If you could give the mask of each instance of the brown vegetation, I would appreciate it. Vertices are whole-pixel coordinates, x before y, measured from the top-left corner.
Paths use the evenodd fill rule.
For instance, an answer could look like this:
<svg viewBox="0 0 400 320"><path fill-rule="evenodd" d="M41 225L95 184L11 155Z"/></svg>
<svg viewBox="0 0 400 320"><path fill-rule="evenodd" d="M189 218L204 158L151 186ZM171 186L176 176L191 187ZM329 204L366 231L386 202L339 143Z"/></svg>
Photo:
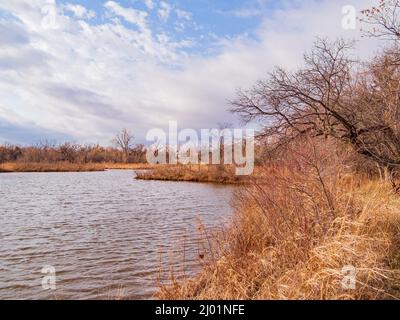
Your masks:
<svg viewBox="0 0 400 320"><path fill-rule="evenodd" d="M400 133L398 125L400 121L398 110L400 85L400 64L392 62L388 52L378 57L361 74L354 74L348 51L351 46L341 40L331 43L325 40L318 40L313 51L305 57L305 67L293 74L278 68L268 80L260 82L250 91L240 93L238 99L233 104L233 111L240 114L245 121L264 120L268 124L262 134L275 141L277 146L290 142L305 134L316 136L333 137L351 145L360 154L375 161L380 165L394 169L400 167Z"/></svg>
<svg viewBox="0 0 400 320"><path fill-rule="evenodd" d="M158 167L158 165L143 163L105 163L104 166L106 169L113 170L150 170L154 169Z"/></svg>
<svg viewBox="0 0 400 320"><path fill-rule="evenodd" d="M215 183L228 184L240 184L246 181L246 178L235 175L235 170L232 166L216 165L158 165L152 170L137 173L137 179L142 180L178 181L193 182Z"/></svg>
<svg viewBox="0 0 400 320"><path fill-rule="evenodd" d="M105 166L101 164L92 164L94 163L86 164L78 164L67 162L47 163L41 162L43 163L20 163L5 163L0 166L0 172L82 172L101 171L105 171Z"/></svg>
<svg viewBox="0 0 400 320"><path fill-rule="evenodd" d="M146 162L146 150L144 145L134 145L129 139L129 144L122 149L110 147L103 147L99 145L82 145L74 143L65 143L57 145L46 141L33 146L24 147L5 144L0 146L0 164L8 162L25 164L36 163L52 164L63 163L80 164L78 165L113 163L137 164Z"/></svg>
<svg viewBox="0 0 400 320"><path fill-rule="evenodd" d="M162 299L367 299L400 298L400 198L394 194L385 180L370 180L344 169L343 162L343 150L333 154L330 149L309 142L294 147L286 152L286 160L275 161L262 169L258 179L242 187L236 192L234 204L236 211L230 228L217 235L209 252L201 260L205 266L204 271L194 278L181 281L174 279L172 283L161 288L158 297ZM353 266L356 270L356 290L346 289L341 284L346 274L341 273L345 266Z"/></svg>
<svg viewBox="0 0 400 320"><path fill-rule="evenodd" d="M142 145L133 145L131 136L126 137L122 136L126 140L120 140L128 143L119 149L110 147L106 148L99 145L83 145L72 143L65 143L58 145L45 141L35 146L22 147L6 144L0 146L0 172L19 171L37 172L86 171L100 171L108 168L123 169L133 169L145 167L146 157L146 148Z"/></svg>
<svg viewBox="0 0 400 320"><path fill-rule="evenodd" d="M34 162L8 162L6 163L0 164L0 172L88 172L93 171L116 170L148 170L155 169L158 165L153 165L141 163L136 164L134 163L88 163L84 164L80 163L60 162L49 163L43 162L36 163Z"/></svg>

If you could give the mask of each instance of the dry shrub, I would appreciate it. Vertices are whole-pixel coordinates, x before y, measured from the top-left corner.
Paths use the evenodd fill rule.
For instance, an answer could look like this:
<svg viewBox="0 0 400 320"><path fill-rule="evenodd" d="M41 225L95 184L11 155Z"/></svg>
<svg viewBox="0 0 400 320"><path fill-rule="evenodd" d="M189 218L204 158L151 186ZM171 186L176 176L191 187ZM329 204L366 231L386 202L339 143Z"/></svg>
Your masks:
<svg viewBox="0 0 400 320"><path fill-rule="evenodd" d="M259 177L250 184L241 187L234 198L236 212L230 228L216 239L219 250L217 261L209 263L201 274L195 278L180 282L175 281L171 286L161 288L159 297L163 299L380 299L400 297L399 284L400 200L385 181L368 181L351 173L346 167L343 149L336 149L330 142L318 143L308 141L293 145L287 150L285 160L276 161L259 170ZM345 266L353 266L356 270L356 290L343 289L342 282L345 275L341 272Z"/></svg>

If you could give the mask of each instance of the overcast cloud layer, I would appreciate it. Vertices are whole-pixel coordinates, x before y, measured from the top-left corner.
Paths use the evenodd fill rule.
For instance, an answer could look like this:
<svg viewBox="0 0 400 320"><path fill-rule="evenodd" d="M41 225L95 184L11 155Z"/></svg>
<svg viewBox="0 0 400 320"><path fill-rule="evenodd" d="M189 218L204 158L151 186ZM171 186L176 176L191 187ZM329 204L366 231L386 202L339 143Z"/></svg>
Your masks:
<svg viewBox="0 0 400 320"><path fill-rule="evenodd" d="M342 37L360 39L359 26L354 30L346 30L341 27L343 5L353 5L358 10L368 7L377 1L362 0L246 1L225 1L224 7L210 6L214 17L221 16L219 22L200 18L199 6L191 10L191 1L146 0L124 1L86 1L87 6L75 1L29 0L0 0L0 142L33 143L43 139L68 140L108 144L115 133L122 127L130 128L142 143L148 129L167 126L169 120L178 120L180 127L203 128L214 127L217 122L232 121L227 101L234 98L236 88L247 88L258 79L264 78L275 64L292 68L300 64L303 51L310 47L316 36ZM360 56L370 55L374 49L372 40L361 39L358 46Z"/></svg>

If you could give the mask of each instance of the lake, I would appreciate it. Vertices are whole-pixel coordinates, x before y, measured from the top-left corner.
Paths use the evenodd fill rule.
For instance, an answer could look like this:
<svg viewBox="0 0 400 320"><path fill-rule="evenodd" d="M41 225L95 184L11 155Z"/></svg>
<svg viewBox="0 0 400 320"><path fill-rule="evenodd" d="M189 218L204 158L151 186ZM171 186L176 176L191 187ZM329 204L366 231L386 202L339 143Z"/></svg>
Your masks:
<svg viewBox="0 0 400 320"><path fill-rule="evenodd" d="M161 269L168 270L171 265L179 272L184 264L188 275L199 270L199 242L198 219L210 230L225 225L231 215L230 201L234 187L206 184L135 180L133 171L112 170L103 172L81 173L9 173L0 175L0 299L151 299L157 288ZM55 280L55 290L51 285L48 276Z"/></svg>

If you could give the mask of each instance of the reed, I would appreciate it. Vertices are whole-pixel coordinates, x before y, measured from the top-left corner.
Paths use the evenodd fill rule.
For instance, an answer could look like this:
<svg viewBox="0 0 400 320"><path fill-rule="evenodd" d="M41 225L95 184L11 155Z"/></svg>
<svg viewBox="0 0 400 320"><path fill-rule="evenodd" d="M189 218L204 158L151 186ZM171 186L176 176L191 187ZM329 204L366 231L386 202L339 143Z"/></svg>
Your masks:
<svg viewBox="0 0 400 320"><path fill-rule="evenodd" d="M3 164L3 172L83 172L104 171L106 167L102 164L91 164L93 163L85 164L78 164L67 162L45 163L21 163L17 162L15 163L7 163Z"/></svg>
<svg viewBox="0 0 400 320"><path fill-rule="evenodd" d="M148 164L139 164L117 163L81 163L59 162L50 163L44 162L36 163L38 162L11 162L0 165L0 172L89 172L93 171L116 170L148 170L153 169L157 166Z"/></svg>
<svg viewBox="0 0 400 320"><path fill-rule="evenodd" d="M174 278L162 285L157 295L160 299L275 299L281 300L326 299L400 299L400 198L384 179L367 179L346 170L344 166L331 162L334 157L319 152L312 156L313 150L304 150L304 155L296 154L288 155L283 163L270 164L259 170L259 178L239 188L236 192L233 203L235 214L229 227L213 237L212 249L202 257L203 271L193 278L180 279ZM348 289L342 285L346 275L343 271L348 265L356 269L356 289Z"/></svg>
<svg viewBox="0 0 400 320"><path fill-rule="evenodd" d="M137 179L144 180L176 181L191 182L213 183L226 184L241 184L245 182L246 178L235 175L235 171L233 166L213 165L164 165L156 167L152 170L137 173Z"/></svg>
<svg viewBox="0 0 400 320"><path fill-rule="evenodd" d="M144 163L105 163L104 165L106 169L117 170L149 170L154 169L158 166L156 165Z"/></svg>

